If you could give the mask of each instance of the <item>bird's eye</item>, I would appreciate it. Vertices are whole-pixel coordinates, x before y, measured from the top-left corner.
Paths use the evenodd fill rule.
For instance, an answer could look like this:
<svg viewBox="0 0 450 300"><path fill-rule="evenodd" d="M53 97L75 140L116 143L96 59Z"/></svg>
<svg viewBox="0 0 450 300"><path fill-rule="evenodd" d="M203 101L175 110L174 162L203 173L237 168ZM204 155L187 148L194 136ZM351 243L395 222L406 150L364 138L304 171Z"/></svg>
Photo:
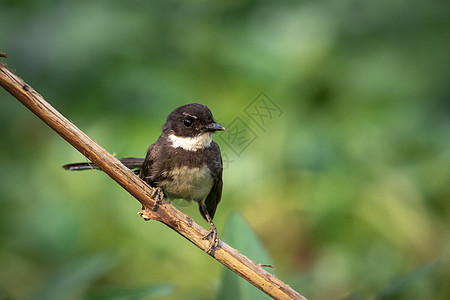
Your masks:
<svg viewBox="0 0 450 300"><path fill-rule="evenodd" d="M191 127L193 123L192 120L188 119L184 119L184 120L183 122L185 127Z"/></svg>

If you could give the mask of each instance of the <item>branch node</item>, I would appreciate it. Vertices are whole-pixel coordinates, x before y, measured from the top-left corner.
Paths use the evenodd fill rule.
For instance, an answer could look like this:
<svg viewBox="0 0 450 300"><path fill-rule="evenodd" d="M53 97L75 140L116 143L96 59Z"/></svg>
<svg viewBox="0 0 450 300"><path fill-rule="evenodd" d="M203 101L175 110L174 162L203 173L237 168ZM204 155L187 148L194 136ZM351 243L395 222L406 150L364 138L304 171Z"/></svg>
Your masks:
<svg viewBox="0 0 450 300"><path fill-rule="evenodd" d="M259 267L265 267L270 268L274 270L276 268L274 266L267 264L258 264Z"/></svg>
<svg viewBox="0 0 450 300"><path fill-rule="evenodd" d="M152 208L150 209L146 207L143 207L143 209L137 213L146 221L153 220L159 221L162 221L161 215L155 212Z"/></svg>

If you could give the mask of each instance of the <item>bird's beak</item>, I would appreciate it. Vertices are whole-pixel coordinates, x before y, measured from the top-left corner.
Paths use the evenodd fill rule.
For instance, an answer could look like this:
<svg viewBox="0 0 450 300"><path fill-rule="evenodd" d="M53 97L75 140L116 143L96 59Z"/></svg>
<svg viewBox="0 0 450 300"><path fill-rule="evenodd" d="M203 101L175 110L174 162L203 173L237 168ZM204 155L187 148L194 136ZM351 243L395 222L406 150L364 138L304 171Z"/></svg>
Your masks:
<svg viewBox="0 0 450 300"><path fill-rule="evenodd" d="M213 131L211 132L218 131L224 131L225 129L224 127L216 123L210 123L206 125L207 132L208 131Z"/></svg>

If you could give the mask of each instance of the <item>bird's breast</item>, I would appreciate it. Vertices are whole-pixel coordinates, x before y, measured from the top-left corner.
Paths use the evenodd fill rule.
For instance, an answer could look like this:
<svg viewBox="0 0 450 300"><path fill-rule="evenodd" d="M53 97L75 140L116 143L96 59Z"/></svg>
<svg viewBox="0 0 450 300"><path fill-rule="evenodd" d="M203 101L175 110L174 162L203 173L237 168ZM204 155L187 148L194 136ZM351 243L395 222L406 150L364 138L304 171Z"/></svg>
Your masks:
<svg viewBox="0 0 450 300"><path fill-rule="evenodd" d="M199 201L204 200L208 195L213 185L214 180L208 167L204 164L200 167L195 167L195 168L184 166L175 168L165 174L167 178L159 183L159 185L165 192L168 197L174 199L181 199Z"/></svg>

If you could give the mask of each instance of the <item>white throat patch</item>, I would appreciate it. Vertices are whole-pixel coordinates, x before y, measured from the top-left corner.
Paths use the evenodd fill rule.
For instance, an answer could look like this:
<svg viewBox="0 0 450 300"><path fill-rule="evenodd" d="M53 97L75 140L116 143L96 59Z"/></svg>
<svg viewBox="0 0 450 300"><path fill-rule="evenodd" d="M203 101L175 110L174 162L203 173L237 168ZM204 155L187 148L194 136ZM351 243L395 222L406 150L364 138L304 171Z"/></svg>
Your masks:
<svg viewBox="0 0 450 300"><path fill-rule="evenodd" d="M169 134L169 139L174 147L176 148L180 147L188 151L195 151L200 149L205 148L210 146L212 141L212 133L208 132L209 133L204 133L195 137L180 137L173 134Z"/></svg>

